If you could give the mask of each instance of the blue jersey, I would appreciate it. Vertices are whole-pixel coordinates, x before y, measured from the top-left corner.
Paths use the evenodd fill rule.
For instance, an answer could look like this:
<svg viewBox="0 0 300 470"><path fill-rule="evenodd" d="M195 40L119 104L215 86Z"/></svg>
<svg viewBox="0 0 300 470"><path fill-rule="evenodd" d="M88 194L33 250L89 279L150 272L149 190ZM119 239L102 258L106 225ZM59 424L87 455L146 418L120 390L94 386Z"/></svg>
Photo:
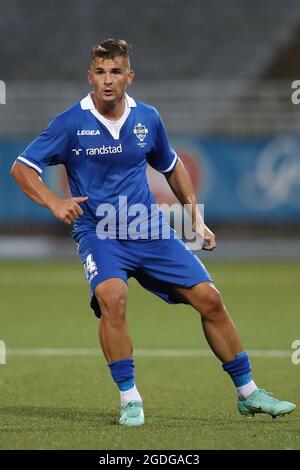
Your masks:
<svg viewBox="0 0 300 470"><path fill-rule="evenodd" d="M170 147L164 126L158 113L155 108L134 100L126 94L126 100L129 113L119 132L114 132L105 119L96 110L90 94L78 103L53 119L45 130L32 142L18 158L18 161L34 169L41 174L44 168L50 165L64 164L66 170L72 197L88 196L88 200L81 204L84 214L74 223L73 232L75 239L79 239L81 234L94 228L104 215L99 209L100 205L108 204L115 207L118 224L120 208L120 196L126 199L128 207L139 203L148 208L147 217L157 224L164 223L160 212L154 209L156 202L154 197L149 188L146 176L147 163L160 172L170 172L175 165L178 158L174 150Z"/></svg>

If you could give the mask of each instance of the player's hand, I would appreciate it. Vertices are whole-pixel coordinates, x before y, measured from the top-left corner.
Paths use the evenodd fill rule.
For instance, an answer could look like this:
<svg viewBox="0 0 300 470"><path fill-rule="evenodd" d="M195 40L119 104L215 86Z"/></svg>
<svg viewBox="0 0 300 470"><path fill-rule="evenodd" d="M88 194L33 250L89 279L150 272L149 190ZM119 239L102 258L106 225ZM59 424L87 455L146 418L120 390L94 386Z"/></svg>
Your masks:
<svg viewBox="0 0 300 470"><path fill-rule="evenodd" d="M81 196L82 197L78 197L70 198L65 200L61 199L57 199L54 203L52 203L50 208L55 217L66 224L70 225L76 221L82 214L83 216L83 211L79 204L80 202L84 202L89 198Z"/></svg>
<svg viewBox="0 0 300 470"><path fill-rule="evenodd" d="M195 218L194 219L192 227L193 231L200 235L203 240L203 244L202 249L207 251L211 251L215 249L216 247L216 242L214 233L205 225L203 220L201 216L197 213Z"/></svg>
<svg viewBox="0 0 300 470"><path fill-rule="evenodd" d="M216 242L214 233L206 226L204 228L204 243L202 249L208 251L213 251L216 247Z"/></svg>

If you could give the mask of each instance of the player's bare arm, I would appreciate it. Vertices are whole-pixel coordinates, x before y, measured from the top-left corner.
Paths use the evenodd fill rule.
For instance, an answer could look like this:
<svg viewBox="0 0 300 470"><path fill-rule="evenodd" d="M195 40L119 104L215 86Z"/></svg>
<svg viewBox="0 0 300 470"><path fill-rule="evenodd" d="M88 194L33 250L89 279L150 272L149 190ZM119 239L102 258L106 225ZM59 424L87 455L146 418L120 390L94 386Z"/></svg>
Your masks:
<svg viewBox="0 0 300 470"><path fill-rule="evenodd" d="M18 162L15 162L11 170L11 174L24 193L35 202L49 209L57 219L69 225L71 224L83 214L82 208L79 206L79 202L83 202L89 198L85 197L78 197L70 198L65 200L60 198L45 185L35 170L27 167Z"/></svg>
<svg viewBox="0 0 300 470"><path fill-rule="evenodd" d="M195 191L191 180L181 160L179 158L174 169L171 173L165 175L168 182L173 192L180 201L182 205L187 204L187 208L191 207L191 213L193 229L196 233L204 234L204 242L203 250L213 251L216 247L215 234L205 225L197 205L197 201Z"/></svg>

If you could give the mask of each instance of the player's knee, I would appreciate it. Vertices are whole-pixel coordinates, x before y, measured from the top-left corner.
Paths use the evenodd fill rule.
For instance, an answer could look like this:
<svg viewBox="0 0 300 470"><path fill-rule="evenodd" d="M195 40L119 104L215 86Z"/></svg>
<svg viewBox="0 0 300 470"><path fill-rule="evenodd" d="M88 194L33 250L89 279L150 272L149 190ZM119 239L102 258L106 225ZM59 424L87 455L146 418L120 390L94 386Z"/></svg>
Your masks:
<svg viewBox="0 0 300 470"><path fill-rule="evenodd" d="M225 308L220 294L218 290L212 285L207 287L207 288L204 294L201 299L200 308L201 314L203 318L211 320L216 320L220 317L226 314Z"/></svg>
<svg viewBox="0 0 300 470"><path fill-rule="evenodd" d="M125 321L126 310L127 300L127 288L123 287L116 289L98 289L96 288L94 292L100 307L103 319L107 320L117 325Z"/></svg>

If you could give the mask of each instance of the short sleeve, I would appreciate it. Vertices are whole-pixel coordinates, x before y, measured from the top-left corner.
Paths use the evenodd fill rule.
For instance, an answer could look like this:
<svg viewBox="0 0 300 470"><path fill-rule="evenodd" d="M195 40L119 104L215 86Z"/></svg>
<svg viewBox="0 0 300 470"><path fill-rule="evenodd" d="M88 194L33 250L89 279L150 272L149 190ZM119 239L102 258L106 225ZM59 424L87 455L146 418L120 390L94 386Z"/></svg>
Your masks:
<svg viewBox="0 0 300 470"><path fill-rule="evenodd" d="M46 129L31 143L17 159L21 163L25 164L27 166L35 169L38 173L42 173L43 169L48 166L55 165L62 163L66 160L66 158L69 146L69 136L60 119L54 118Z"/></svg>
<svg viewBox="0 0 300 470"><path fill-rule="evenodd" d="M147 158L149 165L158 171L164 173L171 171L174 167L177 161L178 157L174 149L170 146L165 128L163 123L158 113L156 111L155 120L156 118L155 130L154 143L153 148L149 154Z"/></svg>

